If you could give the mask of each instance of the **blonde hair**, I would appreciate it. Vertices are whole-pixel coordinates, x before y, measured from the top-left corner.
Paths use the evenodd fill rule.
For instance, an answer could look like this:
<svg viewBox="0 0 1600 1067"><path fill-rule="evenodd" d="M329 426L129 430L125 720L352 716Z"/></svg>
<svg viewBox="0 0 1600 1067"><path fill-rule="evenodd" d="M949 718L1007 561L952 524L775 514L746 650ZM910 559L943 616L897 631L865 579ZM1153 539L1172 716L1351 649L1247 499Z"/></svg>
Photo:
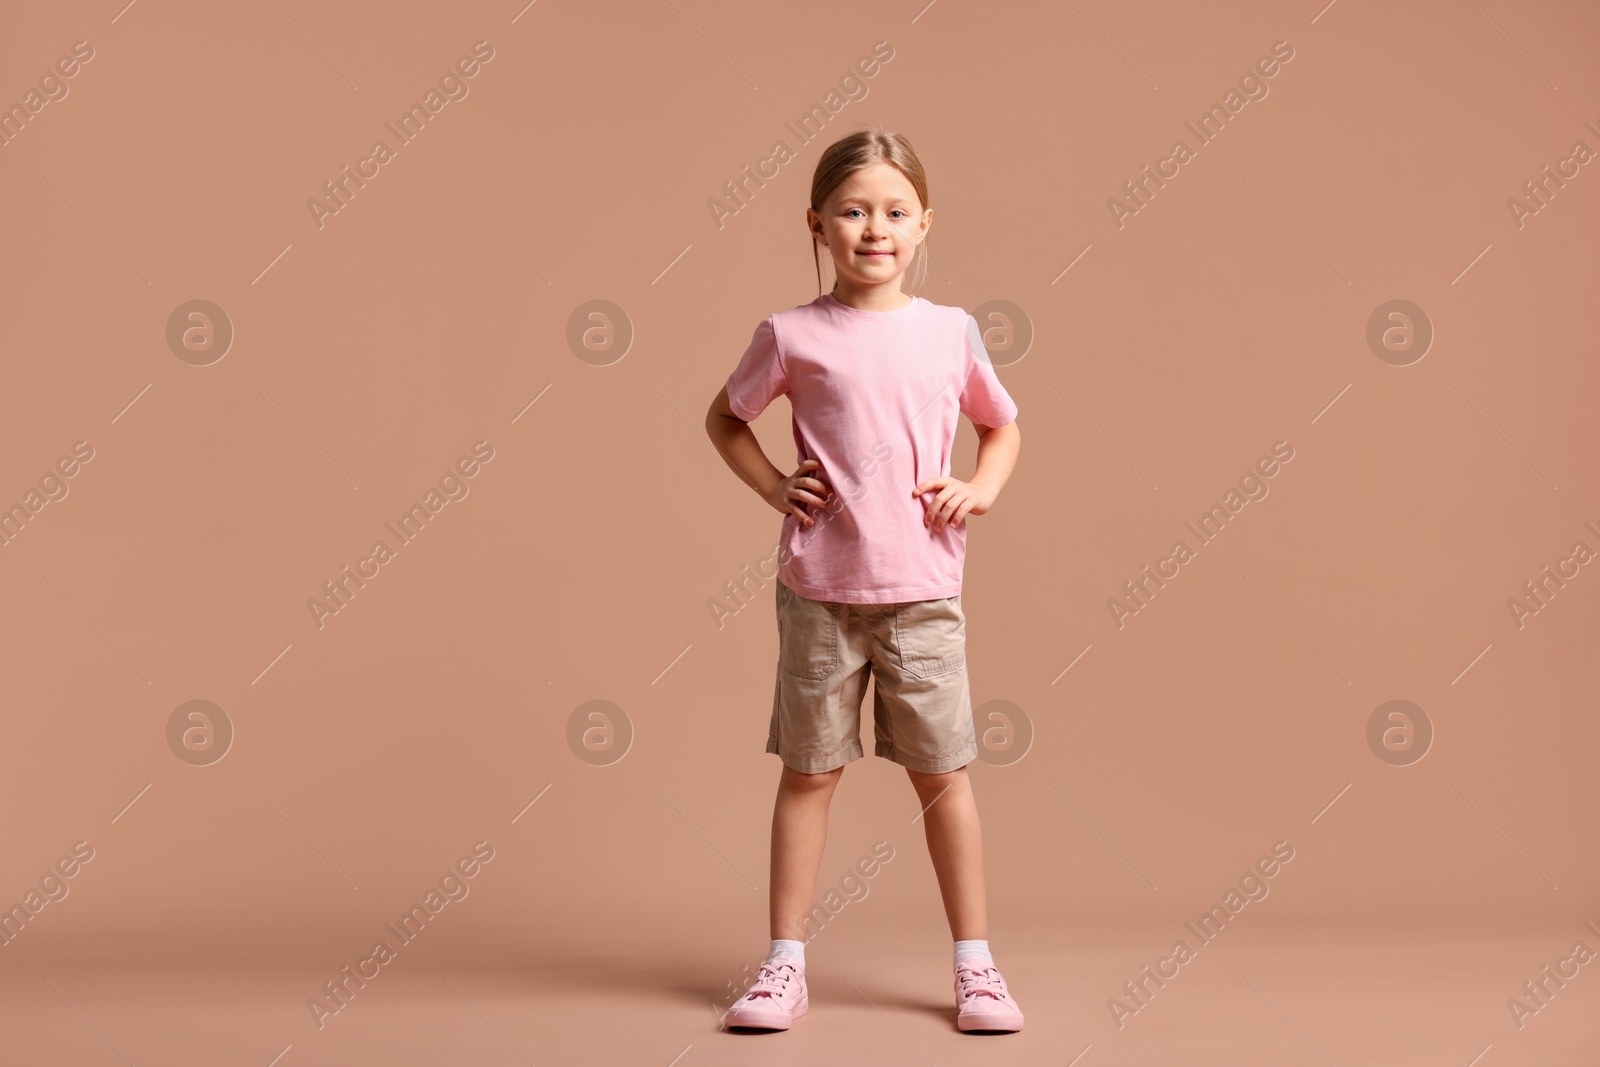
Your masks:
<svg viewBox="0 0 1600 1067"><path fill-rule="evenodd" d="M829 145L818 160L813 179L810 207L819 212L824 201L854 172L881 162L893 166L904 174L914 188L924 210L930 207L925 171L909 140L903 134L870 128L851 134ZM919 280L913 283L914 288L926 281L927 261L925 242L919 247L916 261L912 266L921 268ZM813 238L812 245L820 295L821 291L820 253L817 241Z"/></svg>

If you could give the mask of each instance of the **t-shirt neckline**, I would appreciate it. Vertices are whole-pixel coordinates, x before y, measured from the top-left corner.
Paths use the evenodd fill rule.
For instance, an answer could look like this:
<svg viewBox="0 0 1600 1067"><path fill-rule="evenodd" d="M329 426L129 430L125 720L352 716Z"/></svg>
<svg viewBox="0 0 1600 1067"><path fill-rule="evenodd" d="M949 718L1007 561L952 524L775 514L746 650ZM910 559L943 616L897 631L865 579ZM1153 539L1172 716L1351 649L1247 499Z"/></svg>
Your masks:
<svg viewBox="0 0 1600 1067"><path fill-rule="evenodd" d="M828 292L823 294L824 301L830 306L837 310L852 316L865 319L876 319L893 318L912 310L921 298L913 294L906 306L897 309L882 311L855 308L845 304L832 293Z"/></svg>

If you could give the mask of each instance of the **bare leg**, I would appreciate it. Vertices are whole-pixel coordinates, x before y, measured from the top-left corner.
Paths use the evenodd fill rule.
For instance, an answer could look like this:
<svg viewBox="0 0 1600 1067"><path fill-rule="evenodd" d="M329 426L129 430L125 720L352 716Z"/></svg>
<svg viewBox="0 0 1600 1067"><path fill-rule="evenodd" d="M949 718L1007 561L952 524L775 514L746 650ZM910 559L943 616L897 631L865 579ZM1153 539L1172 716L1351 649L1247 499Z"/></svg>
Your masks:
<svg viewBox="0 0 1600 1067"><path fill-rule="evenodd" d="M963 767L943 774L928 774L906 769L924 810L925 831L932 863L935 869L953 940L987 940L986 897L983 867L981 827L967 769Z"/></svg>
<svg viewBox="0 0 1600 1067"><path fill-rule="evenodd" d="M806 940L803 922L813 908L813 898L826 838L830 802L844 767L816 774L798 772L784 765L780 779L774 810L771 841L770 935L772 939Z"/></svg>

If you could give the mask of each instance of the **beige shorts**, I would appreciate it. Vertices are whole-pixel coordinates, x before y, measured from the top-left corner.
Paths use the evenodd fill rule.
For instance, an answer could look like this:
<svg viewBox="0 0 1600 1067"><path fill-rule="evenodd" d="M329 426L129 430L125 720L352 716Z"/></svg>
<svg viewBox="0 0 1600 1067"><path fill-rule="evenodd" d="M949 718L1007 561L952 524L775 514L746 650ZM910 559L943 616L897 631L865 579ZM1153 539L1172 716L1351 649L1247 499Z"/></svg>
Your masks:
<svg viewBox="0 0 1600 1067"><path fill-rule="evenodd" d="M919 772L941 773L962 767L978 757L965 657L965 624L959 597L894 604L861 604L810 600L777 581L776 595L779 653L773 710L766 751L778 755L786 766L805 773L827 772L862 757L860 713L869 676L874 679L875 754Z"/></svg>

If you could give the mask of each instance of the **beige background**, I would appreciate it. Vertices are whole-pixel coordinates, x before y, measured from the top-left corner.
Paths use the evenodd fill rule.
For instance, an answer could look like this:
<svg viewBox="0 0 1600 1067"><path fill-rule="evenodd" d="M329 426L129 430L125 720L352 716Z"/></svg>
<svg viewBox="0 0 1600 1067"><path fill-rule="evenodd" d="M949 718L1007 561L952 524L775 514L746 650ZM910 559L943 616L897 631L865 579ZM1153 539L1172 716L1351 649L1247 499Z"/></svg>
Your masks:
<svg viewBox="0 0 1600 1067"><path fill-rule="evenodd" d="M5 211L0 504L18 503L78 440L95 455L0 553L7 769L0 895L9 906L80 839L95 856L0 954L1 1023L37 1063L262 1062L406 1062L671 1062L735 1062L703 1004L765 948L768 826L778 761L764 752L775 654L770 585L719 630L707 602L770 552L781 520L728 472L700 429L703 413L762 317L817 295L803 212L820 149L870 122L908 134L931 180L928 300L970 309L1010 300L1035 333L1029 351L996 356L1024 429L1020 464L990 515L972 520L964 591L974 702L1013 701L1035 735L1020 762L972 766L984 823L994 951L1031 1012L1010 1053L1029 1062L1160 1062L1164 1046L1312 1062L1405 1062L1578 1064L1600 1047L1600 977L1579 977L1520 1031L1503 1001L1600 921L1594 652L1600 579L1591 563L1519 630L1506 602L1580 540L1600 551L1593 319L1600 181L1591 162L1519 229L1506 203L1580 141L1600 150L1599 14L1587 3L1008 4L487 4L113 3L6 7L0 102L17 102L81 39L95 54L0 152ZM913 951L930 1007L907 1022L863 980L833 986L890 1060L976 1056L948 1024L948 936L906 776L871 757L843 777L818 896L879 839L897 856L813 947L814 1014L766 1052L828 1033L828 962ZM1296 851L1228 948L1260 942L1259 999L1184 979L1120 1032L1103 1004L1280 839ZM320 1032L303 1003L480 840L495 854L416 944ZM1122 630L1105 606L1280 439L1295 449L1269 488ZM305 605L480 440L494 448L469 488L319 630ZM495 50L467 88L319 229L306 205L479 40ZM1106 205L1280 40L1295 51L1254 101L1119 230ZM1423 760L1394 767L1367 747L1367 718L1391 698L1417 703L1436 733ZM1420 305L1436 333L1421 361L1394 367L1366 345L1368 317L1394 298ZM168 718L196 698L220 705L236 733L223 759L194 767L168 748ZM195 367L168 348L168 318L196 298L220 305L235 333L223 359ZM597 698L620 707L632 743L606 766L584 763L567 739L574 710ZM788 128L882 40L894 53L808 144ZM796 156L719 227L708 205L781 139ZM617 305L616 344L584 360L569 342L569 319L594 299ZM594 1009L616 966L658 1024L625 1032ZM787 404L755 423L769 457L793 469ZM1437 935L1379 968L1350 944ZM970 475L976 440L963 428L954 470ZM500 973L498 1011L470 992Z"/></svg>

